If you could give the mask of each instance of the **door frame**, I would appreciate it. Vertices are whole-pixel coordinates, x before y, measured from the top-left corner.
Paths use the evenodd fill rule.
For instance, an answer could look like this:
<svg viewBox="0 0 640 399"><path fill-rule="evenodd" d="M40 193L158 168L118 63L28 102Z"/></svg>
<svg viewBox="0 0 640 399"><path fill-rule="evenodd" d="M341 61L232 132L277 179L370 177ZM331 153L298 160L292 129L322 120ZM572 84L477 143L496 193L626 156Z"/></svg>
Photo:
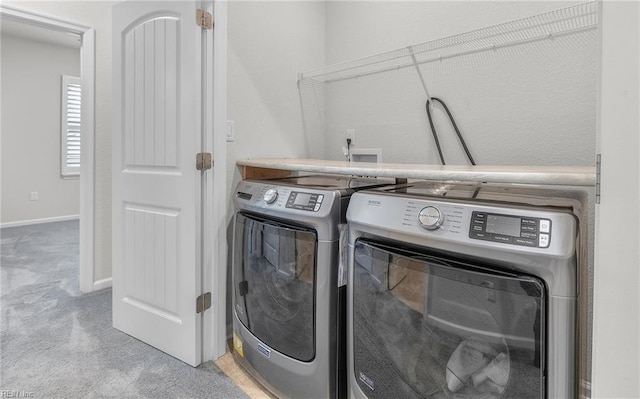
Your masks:
<svg viewBox="0 0 640 399"><path fill-rule="evenodd" d="M602 195L595 206L595 229L593 293L593 308L591 370L590 381L583 381L592 398L605 397L640 397L640 364L638 355L640 351L640 314L637 310L640 303L638 288L640 280L638 243L640 239L640 212L637 205L640 200L640 143L638 139L640 95L640 81L638 74L640 63L640 7L637 2L616 2L600 1L598 5L599 35L599 61L596 153L601 155L598 184Z"/></svg>
<svg viewBox="0 0 640 399"><path fill-rule="evenodd" d="M210 310L203 313L202 326L202 361L214 360L225 354L227 337L226 328L227 300L227 220L228 199L227 192L227 154L226 131L227 107L227 45L228 41L227 30L227 1L204 0L201 7L214 15L213 45L207 44L207 49L213 51L204 55L206 74L206 95L203 100L203 106L210 111L204 113L204 152L211 152L214 160L213 178L205 183L203 190L204 197L203 206L203 214L205 225L202 238L203 239L202 292L212 292L212 306Z"/></svg>
<svg viewBox="0 0 640 399"><path fill-rule="evenodd" d="M79 287L81 292L86 293L105 288L111 285L110 279L94 282L94 221L95 203L94 198L95 176L95 32L94 28L82 25L41 14L22 10L0 4L0 17L14 21L52 30L66 32L79 35L81 39L81 83L83 92L81 133L83 140L80 164L82 171L80 175L80 208Z"/></svg>

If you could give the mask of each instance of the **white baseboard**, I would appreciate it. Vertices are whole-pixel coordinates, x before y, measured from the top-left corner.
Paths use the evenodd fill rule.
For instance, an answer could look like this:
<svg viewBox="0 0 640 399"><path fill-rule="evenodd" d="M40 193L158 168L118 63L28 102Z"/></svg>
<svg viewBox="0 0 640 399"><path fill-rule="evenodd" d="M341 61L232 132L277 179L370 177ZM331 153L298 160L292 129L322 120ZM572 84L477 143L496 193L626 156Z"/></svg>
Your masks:
<svg viewBox="0 0 640 399"><path fill-rule="evenodd" d="M112 287L112 278L110 277L108 278L102 279L94 282L93 285L93 291L96 291Z"/></svg>
<svg viewBox="0 0 640 399"><path fill-rule="evenodd" d="M19 221L12 222L0 223L0 228L16 227L21 226L33 225L37 224L57 222L64 221L75 220L80 218L80 215L76 214L77 215L70 215L55 217L36 219L27 220Z"/></svg>

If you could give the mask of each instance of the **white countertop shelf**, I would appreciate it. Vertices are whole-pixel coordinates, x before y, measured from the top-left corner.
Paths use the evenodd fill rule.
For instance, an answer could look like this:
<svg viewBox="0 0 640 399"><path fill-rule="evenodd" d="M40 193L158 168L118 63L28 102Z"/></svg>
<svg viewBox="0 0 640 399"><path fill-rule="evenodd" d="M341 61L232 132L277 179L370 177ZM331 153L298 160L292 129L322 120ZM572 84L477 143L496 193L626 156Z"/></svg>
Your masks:
<svg viewBox="0 0 640 399"><path fill-rule="evenodd" d="M237 160L237 165L243 169L242 175L244 179L259 176L278 176L271 173L261 173L255 169L283 171L365 176L372 176L403 179L410 179L496 183L517 184L550 185L579 186L592 187L596 184L595 167L591 166L580 167L542 166L508 166L430 165L424 164L368 163L336 161L312 159L277 158Z"/></svg>

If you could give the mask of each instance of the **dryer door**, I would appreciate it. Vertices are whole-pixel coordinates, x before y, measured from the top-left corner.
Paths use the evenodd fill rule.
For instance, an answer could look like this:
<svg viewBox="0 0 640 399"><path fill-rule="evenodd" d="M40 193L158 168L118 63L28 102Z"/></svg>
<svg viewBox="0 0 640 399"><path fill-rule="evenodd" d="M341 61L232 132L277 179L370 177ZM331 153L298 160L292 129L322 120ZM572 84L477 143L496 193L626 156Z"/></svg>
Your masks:
<svg viewBox="0 0 640 399"><path fill-rule="evenodd" d="M502 271L482 265L474 265L363 239L356 241L352 282L352 351L355 383L368 398L402 397L407 398L544 398L544 355L545 285L537 278Z"/></svg>
<svg viewBox="0 0 640 399"><path fill-rule="evenodd" d="M236 217L234 240L233 280L234 288L234 306L237 317L256 338L271 348L285 355L301 361L311 361L315 356L315 289L317 236L315 231L301 227L253 215L238 213Z"/></svg>

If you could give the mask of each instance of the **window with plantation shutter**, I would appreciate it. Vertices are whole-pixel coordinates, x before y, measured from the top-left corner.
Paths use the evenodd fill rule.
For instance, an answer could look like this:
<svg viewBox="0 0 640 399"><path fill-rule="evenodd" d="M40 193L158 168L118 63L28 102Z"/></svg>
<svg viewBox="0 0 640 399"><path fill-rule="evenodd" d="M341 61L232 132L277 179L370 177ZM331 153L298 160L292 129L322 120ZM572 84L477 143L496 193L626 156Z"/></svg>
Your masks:
<svg viewBox="0 0 640 399"><path fill-rule="evenodd" d="M81 136L81 80L77 77L62 75L62 96L61 101L62 105L61 126L61 175L64 177L70 177L79 176L80 172Z"/></svg>

